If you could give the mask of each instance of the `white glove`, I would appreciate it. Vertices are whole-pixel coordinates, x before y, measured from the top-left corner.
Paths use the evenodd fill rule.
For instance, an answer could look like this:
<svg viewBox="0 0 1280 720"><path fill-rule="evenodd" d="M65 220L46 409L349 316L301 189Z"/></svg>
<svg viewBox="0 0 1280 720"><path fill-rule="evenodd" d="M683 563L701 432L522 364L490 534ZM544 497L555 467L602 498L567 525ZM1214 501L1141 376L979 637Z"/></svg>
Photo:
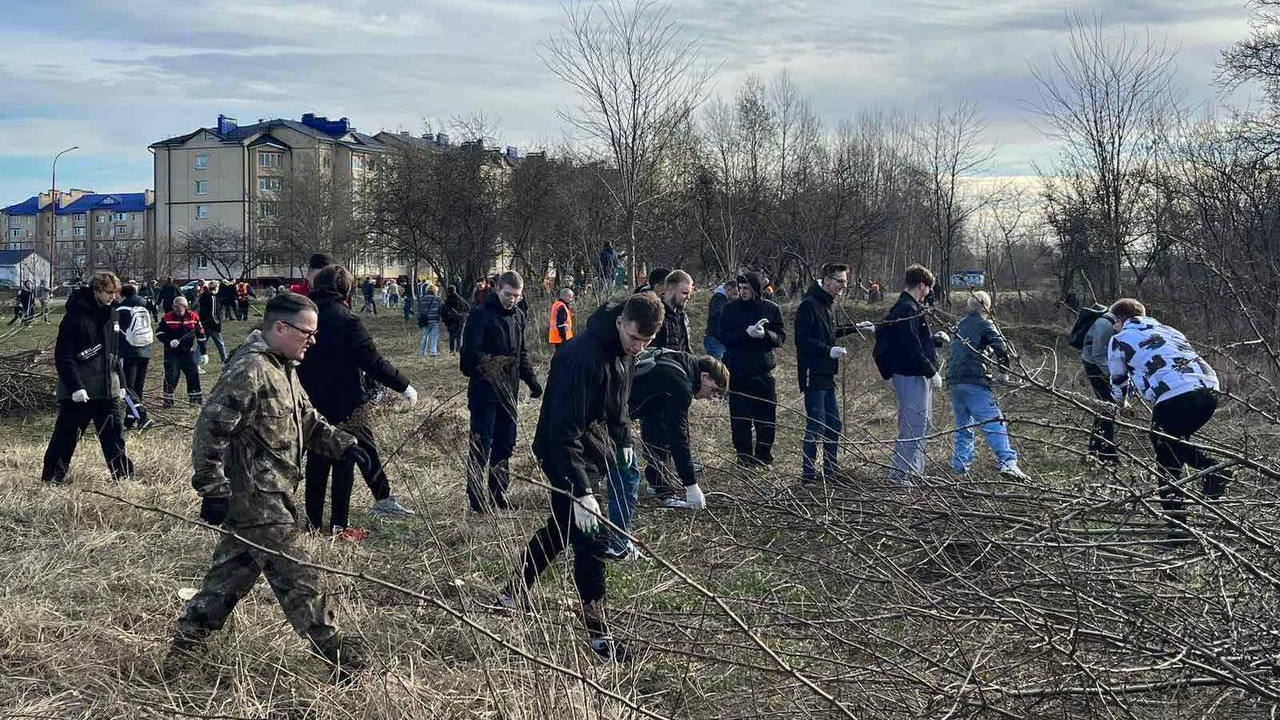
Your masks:
<svg viewBox="0 0 1280 720"><path fill-rule="evenodd" d="M932 337L936 345L944 345L950 341L950 337L945 331L939 331L934 333Z"/></svg>
<svg viewBox="0 0 1280 720"><path fill-rule="evenodd" d="M582 533L589 537L594 537L599 529L599 519L600 507L593 494L588 493L581 498L575 498L573 508L573 519L574 523Z"/></svg>
<svg viewBox="0 0 1280 720"><path fill-rule="evenodd" d="M858 332L875 332L875 324L871 321L862 321L854 325Z"/></svg>
<svg viewBox="0 0 1280 720"><path fill-rule="evenodd" d="M169 347L172 348L177 348L179 344L179 340L175 339L169 341Z"/></svg>
<svg viewBox="0 0 1280 720"><path fill-rule="evenodd" d="M704 509L706 506L706 500L705 495L698 484L696 483L686 487L686 502L689 509L696 510Z"/></svg>
<svg viewBox="0 0 1280 720"><path fill-rule="evenodd" d="M71 396L71 401L79 403L84 403L89 401L89 395L85 389L80 389L73 392Z"/></svg>
<svg viewBox="0 0 1280 720"><path fill-rule="evenodd" d="M829 355L830 358L835 359L845 356L848 352L846 348L837 346L835 346L830 348Z"/></svg>
<svg viewBox="0 0 1280 720"><path fill-rule="evenodd" d="M627 446L622 447L622 456L626 467L629 468L634 465L634 451L633 447Z"/></svg>
<svg viewBox="0 0 1280 720"><path fill-rule="evenodd" d="M1007 385L1011 382L1009 373L1005 372L1001 372L996 375L996 383L1003 384Z"/></svg>
<svg viewBox="0 0 1280 720"><path fill-rule="evenodd" d="M203 365L207 365L209 360L209 356L207 355L202 355L199 364L203 366Z"/></svg>
<svg viewBox="0 0 1280 720"><path fill-rule="evenodd" d="M760 339L765 336L765 332L764 325L768 320L763 318L747 328L747 333L751 338Z"/></svg>
<svg viewBox="0 0 1280 720"><path fill-rule="evenodd" d="M418 394L414 386L408 385L402 394L410 407L416 406L418 399Z"/></svg>
<svg viewBox="0 0 1280 720"><path fill-rule="evenodd" d="M940 373L936 373L930 380L931 385L933 386L934 390L941 390L943 387L943 380Z"/></svg>
<svg viewBox="0 0 1280 720"><path fill-rule="evenodd" d="M127 393L127 389L123 388L122 387L119 391L119 398L122 400L126 399Z"/></svg>

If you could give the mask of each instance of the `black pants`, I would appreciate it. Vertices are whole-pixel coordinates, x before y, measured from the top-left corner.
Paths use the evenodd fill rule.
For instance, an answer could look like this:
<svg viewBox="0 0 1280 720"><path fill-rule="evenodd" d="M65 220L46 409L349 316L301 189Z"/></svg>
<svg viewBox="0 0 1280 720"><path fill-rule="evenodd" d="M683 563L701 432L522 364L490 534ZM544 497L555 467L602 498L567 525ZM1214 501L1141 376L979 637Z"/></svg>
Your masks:
<svg viewBox="0 0 1280 720"><path fill-rule="evenodd" d="M645 464L644 477L659 499L678 498L683 499L683 486L675 477L672 465L672 454L669 447L665 420L659 413L641 415L640 420L642 447L642 454Z"/></svg>
<svg viewBox="0 0 1280 720"><path fill-rule="evenodd" d="M740 459L751 458L764 463L773 463L772 448L775 439L776 407L776 384L772 375L742 376L735 374L730 379L729 405L731 414L731 435L734 448Z"/></svg>
<svg viewBox="0 0 1280 720"><path fill-rule="evenodd" d="M557 479L543 466L544 471L553 488L563 488L567 491L551 490L551 514L544 526L538 529L530 541L523 558L522 578L526 588L531 588L546 569L567 546L571 546L574 553L573 577L582 605L585 625L592 639L609 634L604 612L606 592L606 573L604 561L598 556L606 549L608 534L603 528L592 537L585 536L573 523L573 503L571 495L567 490L572 484L566 479Z"/></svg>
<svg viewBox="0 0 1280 720"><path fill-rule="evenodd" d="M1116 424L1113 420L1106 417L1095 415L1088 448L1089 452L1106 461L1113 461L1118 460L1118 450L1114 440ZM1111 386L1104 370L1090 363L1084 363L1087 378L1097 398L1102 401L1110 403L1114 402L1111 392Z"/></svg>
<svg viewBox="0 0 1280 720"><path fill-rule="evenodd" d="M449 352L454 353L460 351L463 337L463 328L461 323L456 324L447 325L448 335L448 344Z"/></svg>
<svg viewBox="0 0 1280 720"><path fill-rule="evenodd" d="M475 511L482 511L489 505L482 479L487 473L488 494L500 508L505 505L505 497L509 482L508 462L514 450L517 435L516 420L511 411L500 401L470 400L470 444L466 478L466 489L471 509Z"/></svg>
<svg viewBox="0 0 1280 720"><path fill-rule="evenodd" d="M1185 491L1169 483L1180 478L1184 465L1200 470L1211 467L1219 461L1186 441L1211 419L1217 407L1217 397L1209 389L1198 389L1158 403L1152 410L1152 443L1159 463L1165 471L1165 479L1158 488L1166 516L1170 519L1185 520ZM1230 476L1228 469L1204 475L1203 494L1207 499L1219 499L1223 494ZM1157 433L1173 437L1163 437Z"/></svg>
<svg viewBox="0 0 1280 720"><path fill-rule="evenodd" d="M105 459L113 477L120 478L131 476L135 470L126 453L123 431L124 410L119 399L92 399L87 402L77 403L70 400L61 400L51 439L43 459L42 481L58 483L64 482L79 439L89 424L93 423Z"/></svg>
<svg viewBox="0 0 1280 720"><path fill-rule="evenodd" d="M189 350L166 350L164 357L164 374L163 397L165 406L173 405L173 395L177 385L180 372L185 378L189 402L197 405L202 402L201 384L194 354Z"/></svg>
<svg viewBox="0 0 1280 720"><path fill-rule="evenodd" d="M139 414L138 422L145 423L147 418L143 393L149 361L149 357L127 357L122 359L123 372L126 389L130 392ZM130 420L126 418L126 426L130 426Z"/></svg>
<svg viewBox="0 0 1280 720"><path fill-rule="evenodd" d="M249 315L249 300L237 300L236 306L237 314L237 318L242 321L247 320Z"/></svg>
<svg viewBox="0 0 1280 720"><path fill-rule="evenodd" d="M354 483L354 463L348 460L332 460L315 453L308 453L305 470L305 510L309 529L322 529L326 490L330 493L330 526L348 527L350 502ZM357 444L370 458L372 470L370 475L364 479L376 501L390 496L390 489L378 448L371 429L362 417L354 417L338 424L340 428L356 437Z"/></svg>

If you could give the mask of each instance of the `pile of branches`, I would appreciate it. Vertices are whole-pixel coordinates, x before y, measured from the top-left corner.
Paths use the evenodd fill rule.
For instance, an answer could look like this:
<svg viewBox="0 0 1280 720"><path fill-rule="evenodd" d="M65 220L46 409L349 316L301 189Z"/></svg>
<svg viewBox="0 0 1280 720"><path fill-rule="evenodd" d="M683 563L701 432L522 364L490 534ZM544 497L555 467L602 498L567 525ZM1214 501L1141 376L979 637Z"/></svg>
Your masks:
<svg viewBox="0 0 1280 720"><path fill-rule="evenodd" d="M29 350L0 356L0 417L18 417L49 408L56 388L56 376L43 358L41 350Z"/></svg>

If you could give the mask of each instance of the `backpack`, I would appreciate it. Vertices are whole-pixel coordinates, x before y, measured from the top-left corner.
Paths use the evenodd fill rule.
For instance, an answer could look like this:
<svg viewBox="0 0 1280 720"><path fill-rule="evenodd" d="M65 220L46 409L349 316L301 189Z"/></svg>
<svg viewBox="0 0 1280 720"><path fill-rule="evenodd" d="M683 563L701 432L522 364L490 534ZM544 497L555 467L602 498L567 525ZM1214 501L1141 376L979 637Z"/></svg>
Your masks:
<svg viewBox="0 0 1280 720"><path fill-rule="evenodd" d="M657 367L659 363L675 368L682 374L687 377L688 373L684 360L686 354L681 351L658 347L649 347L642 351L636 358L633 373L634 378L641 377Z"/></svg>
<svg viewBox="0 0 1280 720"><path fill-rule="evenodd" d="M1100 305L1092 305L1083 308L1079 311L1069 336L1068 344L1078 350L1082 350L1087 336L1094 323L1107 312L1107 308Z"/></svg>
<svg viewBox="0 0 1280 720"><path fill-rule="evenodd" d="M155 340L151 323L151 314L147 308L138 306L129 306L130 319L128 327L124 331L124 337L130 346L137 347L147 347Z"/></svg>

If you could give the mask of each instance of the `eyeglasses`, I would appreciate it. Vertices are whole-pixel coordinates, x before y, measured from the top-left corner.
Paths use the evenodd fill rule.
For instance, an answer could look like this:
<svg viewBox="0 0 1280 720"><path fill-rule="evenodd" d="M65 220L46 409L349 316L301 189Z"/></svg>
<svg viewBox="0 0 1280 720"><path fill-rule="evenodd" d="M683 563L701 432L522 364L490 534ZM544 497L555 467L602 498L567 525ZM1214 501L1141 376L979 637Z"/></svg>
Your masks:
<svg viewBox="0 0 1280 720"><path fill-rule="evenodd" d="M279 321L292 328L298 332L303 334L306 339L314 338L318 333L318 329L309 331L299 327L288 321L281 320Z"/></svg>

